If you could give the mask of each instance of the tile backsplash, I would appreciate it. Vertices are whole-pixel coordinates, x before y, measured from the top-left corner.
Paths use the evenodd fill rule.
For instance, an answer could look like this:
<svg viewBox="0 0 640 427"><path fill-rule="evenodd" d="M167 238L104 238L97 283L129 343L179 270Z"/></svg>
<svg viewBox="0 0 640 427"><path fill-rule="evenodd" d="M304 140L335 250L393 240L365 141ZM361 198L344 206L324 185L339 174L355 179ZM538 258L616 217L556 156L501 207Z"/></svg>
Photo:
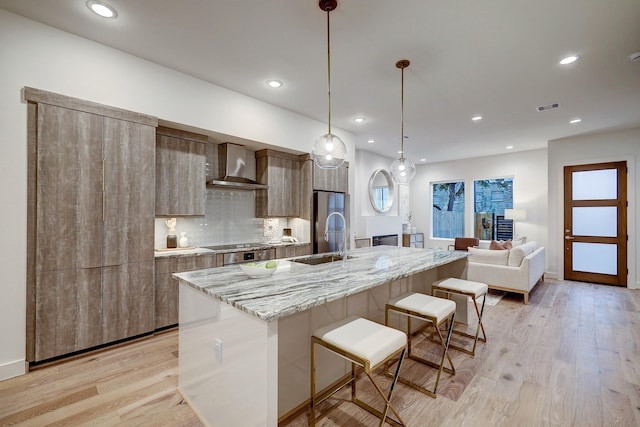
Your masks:
<svg viewBox="0 0 640 427"><path fill-rule="evenodd" d="M211 189L206 189L206 208L204 217L177 217L176 232L179 239L182 232L186 232L186 236L189 241L189 246L204 246L240 243L259 242L271 240L279 240L283 233L283 228L291 227L294 236L308 235L309 227L309 221L298 219L277 218L265 220L261 218L255 218L255 192L243 190ZM165 223L166 218L155 218L155 248L166 248L166 237L168 229ZM304 237L301 241L308 241Z"/></svg>

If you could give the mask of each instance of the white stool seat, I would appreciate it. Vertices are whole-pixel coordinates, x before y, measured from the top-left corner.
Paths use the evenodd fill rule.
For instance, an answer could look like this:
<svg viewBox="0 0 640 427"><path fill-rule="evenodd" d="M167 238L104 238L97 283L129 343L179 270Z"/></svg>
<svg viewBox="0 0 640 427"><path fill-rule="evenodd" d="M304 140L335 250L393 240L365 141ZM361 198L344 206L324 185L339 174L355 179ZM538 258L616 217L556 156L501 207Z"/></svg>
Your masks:
<svg viewBox="0 0 640 427"><path fill-rule="evenodd" d="M484 283L466 280L455 278L447 278L433 283L433 286L444 288L461 293L469 294L473 294L476 299L488 292L488 285Z"/></svg>
<svg viewBox="0 0 640 427"><path fill-rule="evenodd" d="M440 324L445 318L450 317L452 313L456 311L456 303L451 300L435 297L420 293L408 293L394 298L386 303L390 305L418 313L424 316L435 318L436 324Z"/></svg>
<svg viewBox="0 0 640 427"><path fill-rule="evenodd" d="M313 336L353 354L366 361L373 367L378 365L388 357L405 347L407 343L407 338L405 333L365 319L353 316L318 329L313 334Z"/></svg>

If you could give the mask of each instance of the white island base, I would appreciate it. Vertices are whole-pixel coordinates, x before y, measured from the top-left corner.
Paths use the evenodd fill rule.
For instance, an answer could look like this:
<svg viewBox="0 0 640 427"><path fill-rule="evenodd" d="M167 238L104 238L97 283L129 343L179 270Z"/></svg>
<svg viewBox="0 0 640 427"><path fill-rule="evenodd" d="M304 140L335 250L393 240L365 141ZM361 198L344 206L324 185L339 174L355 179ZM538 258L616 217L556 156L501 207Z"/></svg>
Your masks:
<svg viewBox="0 0 640 427"><path fill-rule="evenodd" d="M466 272L466 257L405 277L378 285L367 290L269 321L262 320L233 307L206 293L180 278L179 390L204 423L211 426L277 426L279 421L294 413L308 403L310 394L309 375L310 336L314 329L355 314L384 324L384 309L386 301L393 297L409 291L430 292L431 283L444 277L462 277ZM321 350L318 354L318 389L322 389L343 376L350 370L350 366L344 359ZM465 299L457 315L457 320L466 321L467 304ZM396 317L396 327L402 328Z"/></svg>

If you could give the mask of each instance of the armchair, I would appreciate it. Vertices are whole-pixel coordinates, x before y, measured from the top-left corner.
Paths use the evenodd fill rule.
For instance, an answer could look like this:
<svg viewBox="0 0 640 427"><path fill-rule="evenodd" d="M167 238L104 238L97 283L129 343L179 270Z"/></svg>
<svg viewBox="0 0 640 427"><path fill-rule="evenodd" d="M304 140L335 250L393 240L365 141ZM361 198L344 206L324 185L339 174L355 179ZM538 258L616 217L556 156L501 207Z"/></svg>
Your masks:
<svg viewBox="0 0 640 427"><path fill-rule="evenodd" d="M467 251L467 247L472 247L477 248L479 245L479 238L460 237L456 237L453 245L448 245L448 249Z"/></svg>

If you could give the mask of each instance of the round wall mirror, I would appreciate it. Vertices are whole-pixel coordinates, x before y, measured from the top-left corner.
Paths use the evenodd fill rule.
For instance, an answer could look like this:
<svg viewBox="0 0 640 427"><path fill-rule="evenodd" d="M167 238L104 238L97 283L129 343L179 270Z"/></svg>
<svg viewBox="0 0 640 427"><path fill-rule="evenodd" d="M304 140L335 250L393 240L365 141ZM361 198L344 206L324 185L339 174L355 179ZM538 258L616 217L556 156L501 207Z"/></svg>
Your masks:
<svg viewBox="0 0 640 427"><path fill-rule="evenodd" d="M369 182L369 198L372 206L377 212L382 213L388 212L392 207L394 196L394 183L388 171L384 169L378 169L372 173Z"/></svg>

